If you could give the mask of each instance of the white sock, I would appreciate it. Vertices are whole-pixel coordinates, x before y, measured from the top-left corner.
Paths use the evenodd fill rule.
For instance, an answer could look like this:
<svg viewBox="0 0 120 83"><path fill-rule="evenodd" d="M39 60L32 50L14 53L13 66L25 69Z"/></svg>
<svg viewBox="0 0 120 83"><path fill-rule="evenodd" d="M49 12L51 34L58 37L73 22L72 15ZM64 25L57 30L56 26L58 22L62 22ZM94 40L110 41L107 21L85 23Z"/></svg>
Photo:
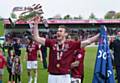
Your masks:
<svg viewBox="0 0 120 83"><path fill-rule="evenodd" d="M27 83L32 83L32 76L29 77L29 82Z"/></svg>
<svg viewBox="0 0 120 83"><path fill-rule="evenodd" d="M35 83L37 83L37 77L35 75L34 82Z"/></svg>
<svg viewBox="0 0 120 83"><path fill-rule="evenodd" d="M34 82L35 83L37 83L37 73L35 73Z"/></svg>

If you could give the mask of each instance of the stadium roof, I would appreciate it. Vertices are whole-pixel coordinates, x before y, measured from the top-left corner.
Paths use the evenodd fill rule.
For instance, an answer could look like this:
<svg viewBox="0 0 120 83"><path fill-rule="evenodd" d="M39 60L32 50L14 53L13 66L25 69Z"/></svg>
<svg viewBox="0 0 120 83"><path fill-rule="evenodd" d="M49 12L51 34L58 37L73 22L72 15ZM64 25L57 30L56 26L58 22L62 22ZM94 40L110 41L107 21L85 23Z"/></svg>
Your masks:
<svg viewBox="0 0 120 83"><path fill-rule="evenodd" d="M47 20L48 24L120 24L120 20L116 19L106 20L57 20L53 19L51 20ZM27 22L19 20L20 21L16 21L16 24L23 24L34 23L31 21L27 21ZM4 20L4 24L10 24L10 20L8 19L4 19L3 22ZM41 22L40 24L42 24Z"/></svg>

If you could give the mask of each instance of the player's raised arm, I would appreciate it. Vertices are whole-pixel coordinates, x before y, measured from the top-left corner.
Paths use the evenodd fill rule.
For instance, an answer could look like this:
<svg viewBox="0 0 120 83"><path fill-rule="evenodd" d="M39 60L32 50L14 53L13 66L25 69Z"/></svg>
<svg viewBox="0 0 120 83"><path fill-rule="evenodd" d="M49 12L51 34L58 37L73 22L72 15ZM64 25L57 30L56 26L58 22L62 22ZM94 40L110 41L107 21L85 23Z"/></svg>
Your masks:
<svg viewBox="0 0 120 83"><path fill-rule="evenodd" d="M85 40L81 42L81 47L86 47L86 46L91 44L92 43L97 41L99 37L100 34L98 34L94 36Z"/></svg>
<svg viewBox="0 0 120 83"><path fill-rule="evenodd" d="M34 26L33 30L33 34L34 40L43 45L45 45L45 40L47 40L43 37L40 37L39 34L38 25L41 20L41 17L36 16L36 18L35 16L33 20L34 20L33 28Z"/></svg>

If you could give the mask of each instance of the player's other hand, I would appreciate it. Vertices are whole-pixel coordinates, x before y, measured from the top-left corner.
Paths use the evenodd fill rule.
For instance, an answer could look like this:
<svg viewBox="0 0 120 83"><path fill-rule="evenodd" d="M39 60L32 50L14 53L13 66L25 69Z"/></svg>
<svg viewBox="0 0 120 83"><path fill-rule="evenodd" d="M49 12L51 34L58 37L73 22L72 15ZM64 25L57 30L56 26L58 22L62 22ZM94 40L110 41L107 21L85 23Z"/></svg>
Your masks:
<svg viewBox="0 0 120 83"><path fill-rule="evenodd" d="M43 60L41 56L40 58L40 62L43 62Z"/></svg>

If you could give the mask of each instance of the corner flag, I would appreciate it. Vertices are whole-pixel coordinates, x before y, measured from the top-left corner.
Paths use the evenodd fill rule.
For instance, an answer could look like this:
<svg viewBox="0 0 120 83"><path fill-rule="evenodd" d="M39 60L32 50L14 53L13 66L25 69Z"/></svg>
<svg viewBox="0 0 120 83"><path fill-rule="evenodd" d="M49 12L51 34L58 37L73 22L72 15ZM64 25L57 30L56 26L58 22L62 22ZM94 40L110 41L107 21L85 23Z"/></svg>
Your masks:
<svg viewBox="0 0 120 83"><path fill-rule="evenodd" d="M106 30L105 26L101 26L100 33L99 44L97 53L95 66L94 71L94 75L92 83L115 83L113 72L113 69L112 64L110 51L108 43L107 34L105 28Z"/></svg>

